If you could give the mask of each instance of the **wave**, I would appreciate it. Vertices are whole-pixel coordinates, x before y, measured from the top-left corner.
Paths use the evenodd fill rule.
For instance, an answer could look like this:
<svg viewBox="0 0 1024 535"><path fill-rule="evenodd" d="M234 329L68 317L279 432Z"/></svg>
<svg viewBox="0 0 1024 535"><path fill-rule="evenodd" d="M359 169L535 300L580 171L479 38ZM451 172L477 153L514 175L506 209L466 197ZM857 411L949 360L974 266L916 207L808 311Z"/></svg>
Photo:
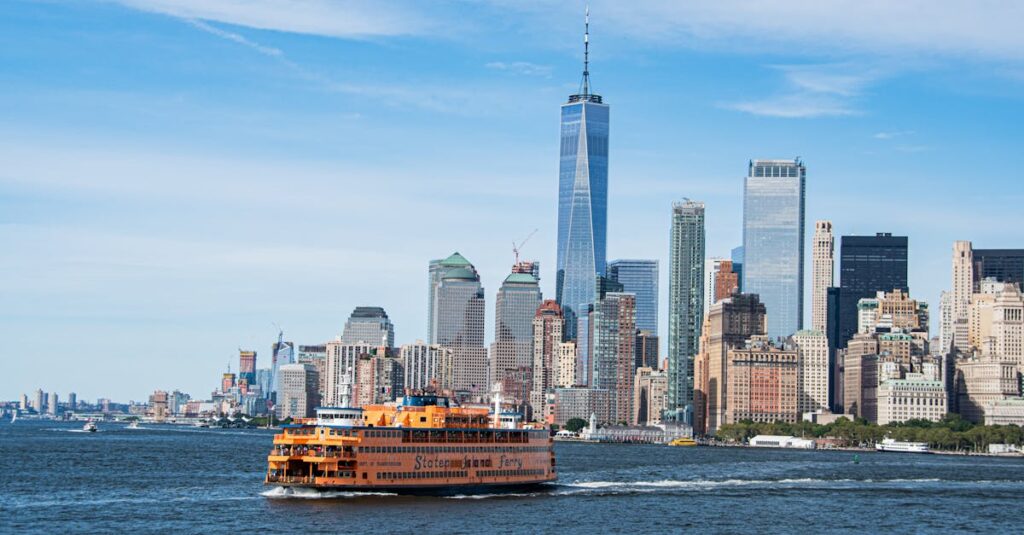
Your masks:
<svg viewBox="0 0 1024 535"><path fill-rule="evenodd" d="M347 498L393 496L398 496L394 493L380 492L340 491L323 491L315 489L305 488L275 487L259 494L270 499L330 499Z"/></svg>

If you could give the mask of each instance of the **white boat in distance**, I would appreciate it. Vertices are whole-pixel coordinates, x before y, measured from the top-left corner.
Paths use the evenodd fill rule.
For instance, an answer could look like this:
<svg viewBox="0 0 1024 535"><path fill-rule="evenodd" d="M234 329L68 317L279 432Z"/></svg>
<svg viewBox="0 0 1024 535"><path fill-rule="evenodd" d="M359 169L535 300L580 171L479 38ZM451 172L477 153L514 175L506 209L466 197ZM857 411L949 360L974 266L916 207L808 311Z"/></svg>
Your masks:
<svg viewBox="0 0 1024 535"><path fill-rule="evenodd" d="M884 438L882 442L875 445L876 451L887 452L920 453L931 453L930 449L927 443L921 442L911 442L899 441L889 438Z"/></svg>
<svg viewBox="0 0 1024 535"><path fill-rule="evenodd" d="M83 427L83 431L88 432L95 432L98 430L96 425L93 421L89 420L90 421L87 421Z"/></svg>

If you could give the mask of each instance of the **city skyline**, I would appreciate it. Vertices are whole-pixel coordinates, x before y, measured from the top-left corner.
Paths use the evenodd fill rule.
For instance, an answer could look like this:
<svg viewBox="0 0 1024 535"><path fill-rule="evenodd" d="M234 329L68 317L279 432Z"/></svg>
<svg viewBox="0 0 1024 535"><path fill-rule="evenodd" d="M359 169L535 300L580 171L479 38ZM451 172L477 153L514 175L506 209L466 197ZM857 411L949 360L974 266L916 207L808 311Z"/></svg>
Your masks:
<svg viewBox="0 0 1024 535"><path fill-rule="evenodd" d="M14 169L0 178L1 242L11 252L1 296L18 307L6 315L12 334L4 348L12 362L0 382L0 397L11 399L29 390L76 391L81 398L142 399L156 387L205 394L240 347L257 350L265 367L280 322L293 344L322 344L340 335L346 318L356 306L382 306L393 320L397 345L427 338L423 267L430 258L456 249L475 261L489 304L512 263L511 242L540 227L523 256L555 267L556 108L579 79L581 8L550 5L550 23L528 10L510 10L506 36L474 50L484 39L469 32L446 40L396 19L405 5L368 14L367 31L293 24L294 18L246 20L185 2L180 9L154 1L117 3L13 3L3 6L5 95L13 104L1 150ZM664 24L687 39L658 41L638 34L620 8L595 1L593 30L602 32L591 55L599 91L616 105L615 157L609 188L607 257L659 259L662 280L669 280L666 241L670 203L688 196L707 202L707 255L724 256L741 241L743 169L749 159L802 156L809 169L806 220L833 220L836 236L867 235L883 230L911 238L909 284L912 294L938 308L939 291L949 286L948 250L954 239L972 240L979 249L1018 248L1020 190L1011 173L1020 79L988 71L995 65L1015 67L1021 58L1001 40L959 32L939 47L910 46L911 53L930 57L911 68L878 67L890 59L860 38L813 55L792 52L800 36L782 34L768 53L738 50L713 38L745 32L719 23L709 7L711 38L695 37L679 21L684 11L668 10ZM425 76L411 67L441 52L452 54L418 95L394 89L398 69ZM122 60L137 79L114 76L105 85L90 70L109 76L111 65L90 54L120 49L134 38L143 42ZM740 90L733 70L757 69L777 87ZM368 87L353 87L329 78L344 66L358 72ZM931 107L909 101L921 89L931 91L946 117L934 118ZM648 98L652 89L678 83L689 99ZM486 99L497 107L488 111L475 98L485 90L494 97L518 95L519 117L503 98ZM551 23L559 31L527 46L519 41ZM541 276L543 294L554 297L555 272L549 267ZM293 91L310 98L302 104L266 104ZM490 4L471 10L474 22L493 19ZM749 132L760 124L777 130L770 140ZM667 335L664 283L658 335ZM880 47L907 44L881 30ZM809 279L804 277L804 322L809 325ZM90 41L123 22L131 31ZM473 95L442 91L461 79ZM963 79L951 81L952 65L968 65ZM40 31L39 16L53 16L55 29ZM321 54L344 54L349 64L326 61ZM391 143L391 137L417 139L418 147ZM452 119L437 132L426 128L441 118ZM392 63L380 73L368 66L378 60ZM869 177L857 165L866 160L875 164ZM494 340L488 310L486 344ZM992 200L988 187L1008 191ZM429 20L452 14L448 5ZM38 341L60 342L57 352ZM988 177L980 192L974 176ZM683 65L686 76L665 71ZM652 16L644 6L633 17ZM881 216L864 217L873 206Z"/></svg>

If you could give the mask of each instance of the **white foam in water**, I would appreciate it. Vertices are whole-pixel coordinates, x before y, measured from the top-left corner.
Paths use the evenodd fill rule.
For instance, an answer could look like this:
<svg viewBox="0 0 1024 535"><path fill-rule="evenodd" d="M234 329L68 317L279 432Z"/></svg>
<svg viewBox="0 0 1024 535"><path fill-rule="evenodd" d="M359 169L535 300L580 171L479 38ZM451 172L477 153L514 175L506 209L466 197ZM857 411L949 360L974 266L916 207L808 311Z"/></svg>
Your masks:
<svg viewBox="0 0 1024 535"><path fill-rule="evenodd" d="M302 488L275 487L261 493L262 496L274 499L321 499L352 498L374 496L397 496L393 493L377 492L335 491L321 491L316 489Z"/></svg>

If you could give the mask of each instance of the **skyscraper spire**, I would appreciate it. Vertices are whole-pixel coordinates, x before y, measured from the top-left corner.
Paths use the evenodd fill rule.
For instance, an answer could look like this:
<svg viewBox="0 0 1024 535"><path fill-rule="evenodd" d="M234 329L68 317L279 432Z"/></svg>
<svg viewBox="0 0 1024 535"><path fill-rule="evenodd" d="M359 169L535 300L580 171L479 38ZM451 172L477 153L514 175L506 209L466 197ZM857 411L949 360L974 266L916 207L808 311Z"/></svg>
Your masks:
<svg viewBox="0 0 1024 535"><path fill-rule="evenodd" d="M585 50L584 59L584 67L582 81L582 86L580 94L585 97L589 96L590 92L589 87L589 11L589 2L586 6L585 15L585 22L584 45Z"/></svg>

